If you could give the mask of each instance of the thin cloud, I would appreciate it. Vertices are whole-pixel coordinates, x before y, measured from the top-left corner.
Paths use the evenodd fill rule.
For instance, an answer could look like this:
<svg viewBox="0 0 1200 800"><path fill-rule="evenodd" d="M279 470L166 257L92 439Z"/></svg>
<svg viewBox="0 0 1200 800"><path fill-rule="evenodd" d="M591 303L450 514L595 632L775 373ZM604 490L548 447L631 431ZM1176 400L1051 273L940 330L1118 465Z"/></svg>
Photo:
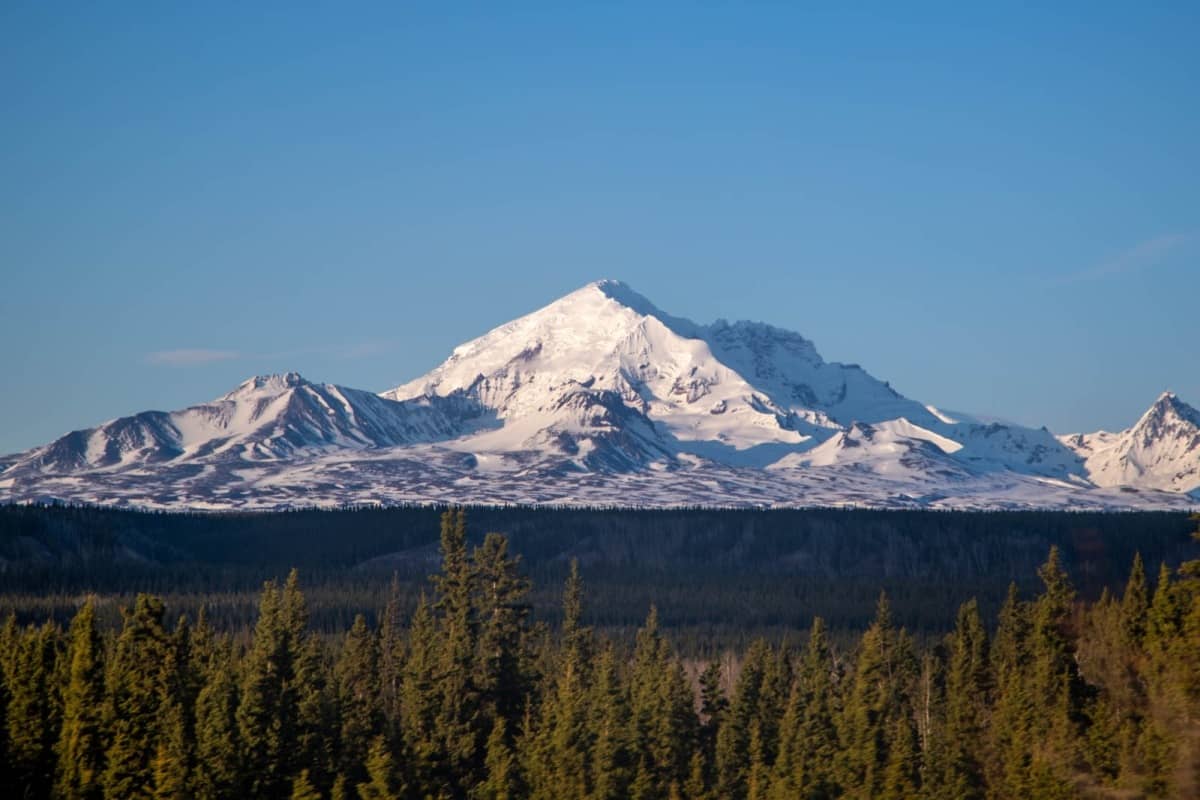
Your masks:
<svg viewBox="0 0 1200 800"><path fill-rule="evenodd" d="M146 363L156 366L180 367L195 366L241 358L240 352L226 350L197 348L179 349L150 352L145 359Z"/></svg>
<svg viewBox="0 0 1200 800"><path fill-rule="evenodd" d="M1111 259L1086 270L1064 276L1055 283L1060 285L1100 279L1116 275L1149 269L1159 264L1171 253L1195 239L1195 233L1189 232L1157 236L1141 242L1123 251Z"/></svg>
<svg viewBox="0 0 1200 800"><path fill-rule="evenodd" d="M365 359L385 354L396 349L397 342L389 340L369 340L355 343L313 346L272 353L244 353L239 351L204 348L185 348L150 352L144 358L145 363L153 366L176 367L191 367L226 361L252 359L258 361L274 362L305 356L319 355L348 360Z"/></svg>

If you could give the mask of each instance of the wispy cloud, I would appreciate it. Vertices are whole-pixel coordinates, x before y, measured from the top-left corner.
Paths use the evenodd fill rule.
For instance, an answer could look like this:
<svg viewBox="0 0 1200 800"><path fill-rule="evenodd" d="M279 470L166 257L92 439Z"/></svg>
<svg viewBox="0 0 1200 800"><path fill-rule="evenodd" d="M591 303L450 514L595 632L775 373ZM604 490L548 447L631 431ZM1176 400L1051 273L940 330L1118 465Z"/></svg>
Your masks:
<svg viewBox="0 0 1200 800"><path fill-rule="evenodd" d="M216 362L232 360L240 358L241 354L235 351L203 348L192 348L188 349L178 349L150 352L145 358L146 363L156 366L181 367L202 365Z"/></svg>
<svg viewBox="0 0 1200 800"><path fill-rule="evenodd" d="M191 367L226 361L251 359L260 362L278 362L305 356L323 356L346 360L358 360L382 355L394 350L398 343L391 340L370 340L341 344L311 346L286 351L269 353L249 353L232 350L205 348L186 348L157 351L146 354L143 361L151 366L174 367Z"/></svg>
<svg viewBox="0 0 1200 800"><path fill-rule="evenodd" d="M1145 240L1130 247L1108 260L1085 270L1062 276L1054 281L1055 285L1071 284L1085 281L1101 279L1116 275L1149 269L1161 263L1168 255L1191 242L1197 236L1192 232L1161 235Z"/></svg>

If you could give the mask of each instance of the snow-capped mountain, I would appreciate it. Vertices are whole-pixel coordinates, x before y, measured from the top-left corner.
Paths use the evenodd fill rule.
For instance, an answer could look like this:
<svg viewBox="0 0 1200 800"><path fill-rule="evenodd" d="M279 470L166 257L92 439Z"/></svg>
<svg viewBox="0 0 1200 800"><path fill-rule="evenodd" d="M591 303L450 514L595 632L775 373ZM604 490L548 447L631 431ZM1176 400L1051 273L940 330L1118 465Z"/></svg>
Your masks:
<svg viewBox="0 0 1200 800"><path fill-rule="evenodd" d="M1133 427L1118 433L1100 432L1089 434L1073 434L1060 437L1062 442L1082 457L1090 480L1098 486L1116 486L1129 485L1178 492L1197 492L1200 488L1200 412L1169 392L1165 392Z"/></svg>
<svg viewBox="0 0 1200 800"><path fill-rule="evenodd" d="M1174 398L1162 399L1130 432L1057 438L1048 431L947 413L911 400L857 366L823 361L813 343L795 333L751 322L700 324L666 314L622 283L601 280L461 346L429 374L379 394L306 381L295 373L254 378L215 401L174 412L146 412L69 434L43 447L0 459L0 501L53 498L170 507L254 507L396 501L711 504L1023 507L1186 507L1200 468L1196 412Z"/></svg>
<svg viewBox="0 0 1200 800"><path fill-rule="evenodd" d="M309 453L334 450L361 450L437 440L456 434L463 422L471 417L469 408L455 399L434 398L399 404L368 392L326 384L314 384L294 373L254 377L215 401L174 412L149 411L111 421L94 428L76 431L33 451L4 473L4 478L95 471L118 471L129 468L148 469L156 465L201 462L251 463L292 458Z"/></svg>

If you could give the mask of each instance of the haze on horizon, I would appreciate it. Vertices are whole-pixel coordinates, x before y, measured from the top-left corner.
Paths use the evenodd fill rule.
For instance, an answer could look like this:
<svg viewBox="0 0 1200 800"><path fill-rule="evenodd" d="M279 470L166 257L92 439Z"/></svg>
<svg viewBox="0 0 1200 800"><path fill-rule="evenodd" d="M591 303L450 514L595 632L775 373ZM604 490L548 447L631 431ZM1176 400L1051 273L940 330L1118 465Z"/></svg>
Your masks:
<svg viewBox="0 0 1200 800"><path fill-rule="evenodd" d="M1200 369L1195 322L1200 283L1200 15L1194 3L1015 11L944 6L815 11L796 8L677 5L506 9L504 14L456 15L440 9L304 10L234 7L61 7L12 2L0 9L3 124L0 128L0 369L0 453L14 452L109 418L150 408L174 409L217 397L251 374L297 370L309 378L379 391L414 378L444 359L454 346L601 277L622 279L668 313L706 323L718 318L763 320L811 338L825 359L858 363L915 400L1067 432L1127 428L1164 389L1200 406Z"/></svg>

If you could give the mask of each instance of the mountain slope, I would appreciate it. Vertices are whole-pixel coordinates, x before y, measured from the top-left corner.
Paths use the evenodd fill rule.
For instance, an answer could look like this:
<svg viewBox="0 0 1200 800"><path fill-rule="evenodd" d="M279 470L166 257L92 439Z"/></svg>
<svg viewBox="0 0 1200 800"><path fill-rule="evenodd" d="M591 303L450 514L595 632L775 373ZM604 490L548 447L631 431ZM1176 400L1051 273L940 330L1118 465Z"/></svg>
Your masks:
<svg viewBox="0 0 1200 800"><path fill-rule="evenodd" d="M453 436L469 416L469 406L455 399L396 403L365 391L309 382L296 373L254 377L215 401L173 412L149 411L107 422L94 428L74 431L41 448L29 451L4 473L5 478L76 471L113 470L197 461L237 461L252 462L281 460L316 451L353 450L409 444Z"/></svg>
<svg viewBox="0 0 1200 800"><path fill-rule="evenodd" d="M1173 396L1165 396L1128 432L1055 437L1050 431L944 412L906 397L858 366L825 361L804 336L761 323L720 321L704 326L667 314L620 282L601 280L457 347L445 362L424 376L380 394L310 382L295 373L255 377L216 400L173 412L148 411L68 434L43 447L0 458L0 501L55 499L161 507L265 508L352 503L439 502L673 505L867 505L893 507L1054 508L1188 507L1200 481L1200 415Z"/></svg>
<svg viewBox="0 0 1200 800"><path fill-rule="evenodd" d="M1194 492L1200 489L1200 412L1171 393L1162 394L1133 427L1119 433L1099 432L1088 434L1074 434L1060 437L1062 442L1082 457L1091 480L1099 486L1136 486L1178 492Z"/></svg>

